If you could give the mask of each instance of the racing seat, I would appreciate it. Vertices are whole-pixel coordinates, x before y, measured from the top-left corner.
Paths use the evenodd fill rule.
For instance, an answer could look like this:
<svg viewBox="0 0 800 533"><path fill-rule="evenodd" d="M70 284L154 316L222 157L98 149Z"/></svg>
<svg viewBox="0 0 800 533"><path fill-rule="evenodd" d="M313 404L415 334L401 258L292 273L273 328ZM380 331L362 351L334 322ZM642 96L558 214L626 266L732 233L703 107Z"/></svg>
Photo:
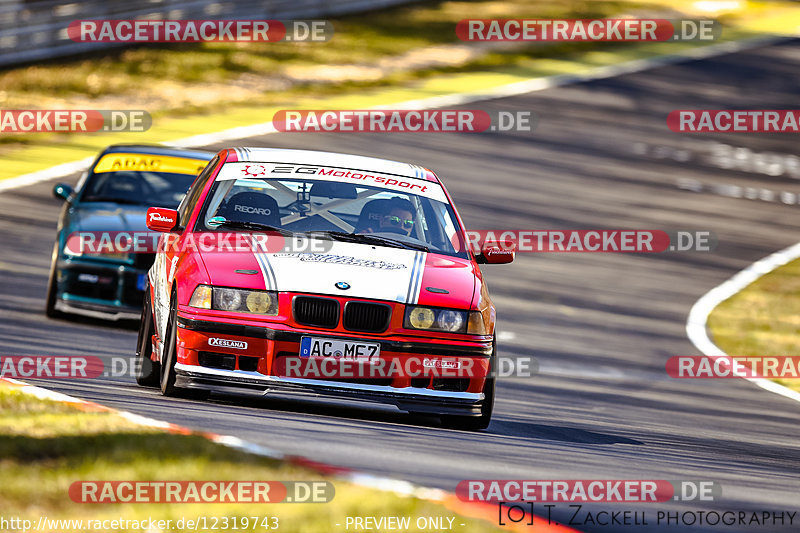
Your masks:
<svg viewBox="0 0 800 533"><path fill-rule="evenodd" d="M257 192L246 191L237 193L230 197L224 205L220 207L217 214L224 217L229 220L262 224L278 227L281 225L281 219L277 202L274 198L266 194Z"/></svg>
<svg viewBox="0 0 800 533"><path fill-rule="evenodd" d="M387 199L377 199L366 202L362 209L358 220L354 228L354 233L359 233L369 229L375 232L380 230L379 225L381 218L387 214L389 210L389 205L391 201Z"/></svg>

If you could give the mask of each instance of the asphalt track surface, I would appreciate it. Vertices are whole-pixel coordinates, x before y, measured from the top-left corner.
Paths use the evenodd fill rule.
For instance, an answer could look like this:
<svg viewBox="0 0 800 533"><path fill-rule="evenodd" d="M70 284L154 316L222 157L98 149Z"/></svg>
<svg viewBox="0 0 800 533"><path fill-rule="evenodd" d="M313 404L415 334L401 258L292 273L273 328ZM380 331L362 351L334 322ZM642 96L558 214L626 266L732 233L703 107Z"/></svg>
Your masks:
<svg viewBox="0 0 800 533"><path fill-rule="evenodd" d="M739 380L674 380L664 374L667 357L697 353L683 331L687 312L701 295L753 261L798 241L800 206L716 194L727 184L800 193L800 180L720 168L712 162L710 142L721 142L759 152L794 153L797 134L680 135L667 130L665 116L675 108L795 109L800 88L800 40L753 50L466 106L491 111L533 110L541 119L536 132L489 132L478 134L278 134L243 140L242 145L322 149L413 161L438 171L445 181L469 229L690 229L714 231L721 243L713 253L615 254L519 254L514 264L483 267L498 310L501 355L537 357L542 373L531 378L507 378L499 381L495 417L487 432L471 433L439 428L435 418L413 418L390 408L358 407L329 402L246 401L220 397L202 402L161 397L156 390L139 388L130 377L55 382L39 380L38 384L82 398L197 429L232 435L291 454L450 490L462 479L629 479L714 480L723 486L720 502L654 504L594 504L592 511L644 511L648 526L576 526L587 531L665 530L665 524L656 525L656 511L797 511L800 468L800 405ZM0 194L0 354L130 356L135 348L136 330L87 320L48 320L43 312L48 264L59 204L50 193L52 181ZM696 531L796 531L797 515L792 525L691 526ZM561 503L553 513L563 523L573 511ZM575 520L584 522L586 506Z"/></svg>

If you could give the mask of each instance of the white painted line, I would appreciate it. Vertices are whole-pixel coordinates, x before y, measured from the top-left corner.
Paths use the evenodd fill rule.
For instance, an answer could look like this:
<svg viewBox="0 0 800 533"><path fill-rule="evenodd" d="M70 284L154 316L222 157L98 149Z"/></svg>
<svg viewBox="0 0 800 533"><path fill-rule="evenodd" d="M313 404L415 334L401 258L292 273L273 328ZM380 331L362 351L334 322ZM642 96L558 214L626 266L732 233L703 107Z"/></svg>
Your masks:
<svg viewBox="0 0 800 533"><path fill-rule="evenodd" d="M170 423L146 417L125 411L116 411L116 414L130 422L141 426L167 430L174 428L174 425Z"/></svg>
<svg viewBox="0 0 800 533"><path fill-rule="evenodd" d="M374 107L371 109L431 109L514 96L580 82L608 78L690 60L704 59L774 44L791 38L783 36L769 36L712 45L654 58L634 60L616 65L599 67L585 74L567 75L559 75L531 79L486 90L445 95ZM193 136L162 143L169 146L192 148L228 141L276 133L277 131L271 121L258 124L233 128L217 132ZM65 163L35 172L0 181L0 191L12 189L51 179L62 177L84 169L94 160L94 156L82 160Z"/></svg>
<svg viewBox="0 0 800 533"><path fill-rule="evenodd" d="M26 383L12 378L2 377L2 379L18 386L20 391L33 396L39 399L52 401L62 403L87 403L85 401L53 391L29 385Z"/></svg>
<svg viewBox="0 0 800 533"><path fill-rule="evenodd" d="M254 455L263 456L279 460L283 460L285 456L283 453L257 444L246 441L234 436L215 435L210 439L214 442L227 447L236 449Z"/></svg>
<svg viewBox="0 0 800 533"><path fill-rule="evenodd" d="M497 341L500 342L511 341L515 339L516 339L516 333L511 331L498 331L497 336Z"/></svg>
<svg viewBox="0 0 800 533"><path fill-rule="evenodd" d="M173 142L163 143L172 146L186 148L193 148L217 143L225 141L240 139L270 134L278 132L271 121L263 123L247 126L238 127L226 130L184 138Z"/></svg>
<svg viewBox="0 0 800 533"><path fill-rule="evenodd" d="M713 343L708 334L707 327L708 316L719 304L735 295L764 275L800 257L800 243L772 254L754 263L731 278L707 293L696 302L689 313L686 326L686 332L691 342L705 355L711 357L727 357L726 353ZM800 393L765 378L745 378L764 389L796 401L800 401Z"/></svg>

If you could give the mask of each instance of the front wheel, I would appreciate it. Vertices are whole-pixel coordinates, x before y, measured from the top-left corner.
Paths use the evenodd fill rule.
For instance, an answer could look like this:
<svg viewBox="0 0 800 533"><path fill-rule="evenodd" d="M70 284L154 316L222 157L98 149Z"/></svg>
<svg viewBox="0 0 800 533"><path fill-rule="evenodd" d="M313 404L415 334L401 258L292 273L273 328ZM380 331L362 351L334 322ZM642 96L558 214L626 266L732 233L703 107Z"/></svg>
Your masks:
<svg viewBox="0 0 800 533"><path fill-rule="evenodd" d="M483 391L484 395L480 416L448 415L443 415L440 417L443 426L448 428L471 431L485 430L489 426L493 412L496 386L496 380L495 376L497 363L496 360L496 337L493 340L493 349L491 357L490 372L490 376L486 379Z"/></svg>
<svg viewBox="0 0 800 533"><path fill-rule="evenodd" d="M145 292L141 318L139 329L136 354L136 381L140 386L155 387L159 385L160 371L160 363L152 361L152 351L153 319L150 293L150 289L148 286Z"/></svg>
<svg viewBox="0 0 800 533"><path fill-rule="evenodd" d="M176 376L175 369L175 365L177 357L177 296L174 292L171 299L168 321L166 328L166 333L163 340L162 355L160 366L160 389L163 396L176 396L178 390L175 386Z"/></svg>
<svg viewBox="0 0 800 533"><path fill-rule="evenodd" d="M484 400L481 409L481 414L477 416L451 415L441 415L442 426L447 428L472 431L483 430L489 427L493 411L495 391L495 377L486 378L484 389Z"/></svg>
<svg viewBox="0 0 800 533"><path fill-rule="evenodd" d="M58 288L57 285L57 269L58 243L56 242L53 249L51 260L50 272L48 279L48 285L46 299L46 316L52 318L58 318L63 316L63 313L55 309Z"/></svg>

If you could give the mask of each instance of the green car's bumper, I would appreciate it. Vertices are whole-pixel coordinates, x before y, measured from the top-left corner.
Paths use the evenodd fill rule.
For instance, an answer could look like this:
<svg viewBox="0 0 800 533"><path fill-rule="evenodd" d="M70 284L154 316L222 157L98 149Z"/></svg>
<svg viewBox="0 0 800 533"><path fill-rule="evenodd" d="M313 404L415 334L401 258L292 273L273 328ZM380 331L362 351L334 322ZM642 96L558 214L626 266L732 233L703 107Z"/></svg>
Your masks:
<svg viewBox="0 0 800 533"><path fill-rule="evenodd" d="M61 312L111 320L138 319L140 316L147 273L152 264L153 256L138 254L130 261L118 261L86 259L79 257L71 257L61 258L56 265L56 277L57 289L55 309Z"/></svg>

